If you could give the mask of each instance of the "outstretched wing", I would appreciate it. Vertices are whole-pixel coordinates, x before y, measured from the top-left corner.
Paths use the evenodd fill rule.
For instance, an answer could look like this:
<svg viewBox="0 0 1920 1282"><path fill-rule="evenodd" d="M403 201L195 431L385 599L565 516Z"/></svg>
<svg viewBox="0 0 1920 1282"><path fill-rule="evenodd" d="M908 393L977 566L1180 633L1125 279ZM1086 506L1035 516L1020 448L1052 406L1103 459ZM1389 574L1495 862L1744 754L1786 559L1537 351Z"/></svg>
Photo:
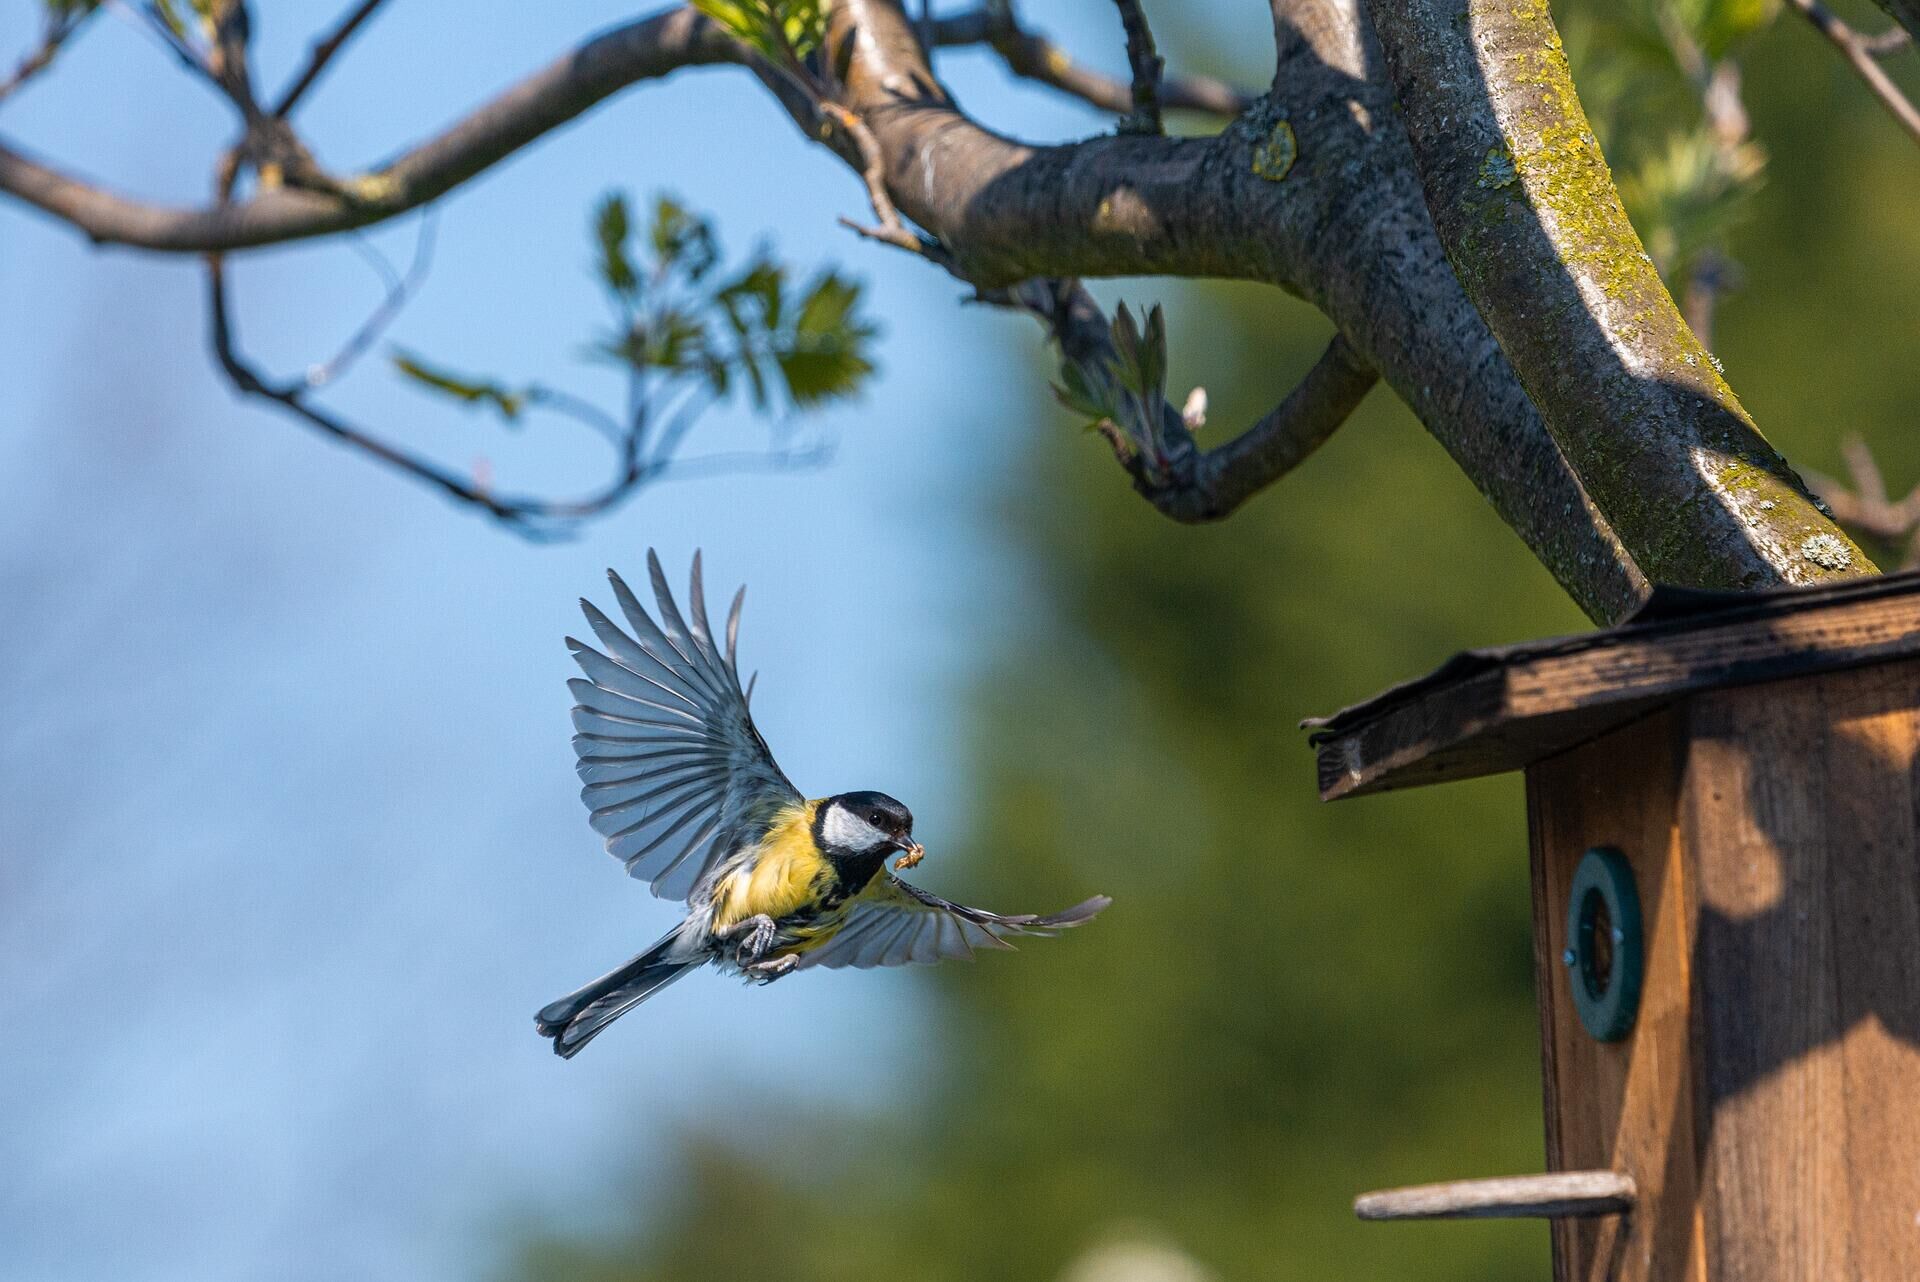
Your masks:
<svg viewBox="0 0 1920 1282"><path fill-rule="evenodd" d="M609 571L614 593L632 633L624 631L588 601L581 605L606 654L570 637L567 644L587 678L571 680L577 766L593 828L606 838L607 849L663 898L685 899L716 864L763 832L782 808L805 800L778 767L751 719L735 661L743 589L734 599L727 622L725 656L716 647L704 605L699 554L693 558L689 599L691 623L676 608L657 557L650 549L647 559L659 617L653 619L618 575Z"/></svg>
<svg viewBox="0 0 1920 1282"><path fill-rule="evenodd" d="M855 901L845 926L826 943L802 954L797 968L892 966L957 958L971 959L978 948L1011 948L1004 937L1015 935L1047 935L1091 920L1112 901L1106 896L1096 896L1061 912L1049 915L1001 915L951 902L888 873L884 880Z"/></svg>

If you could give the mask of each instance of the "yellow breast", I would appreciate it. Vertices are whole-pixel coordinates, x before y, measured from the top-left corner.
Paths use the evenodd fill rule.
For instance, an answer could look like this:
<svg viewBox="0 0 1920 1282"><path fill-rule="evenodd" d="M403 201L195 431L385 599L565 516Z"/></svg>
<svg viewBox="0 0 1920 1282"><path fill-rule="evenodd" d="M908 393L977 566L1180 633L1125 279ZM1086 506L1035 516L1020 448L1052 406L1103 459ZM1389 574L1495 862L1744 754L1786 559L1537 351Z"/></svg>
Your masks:
<svg viewBox="0 0 1920 1282"><path fill-rule="evenodd" d="M816 901L824 886L831 884L831 869L816 847L811 831L818 800L784 809L763 839L756 859L721 882L715 889L713 927L717 932L761 913L776 920L794 913Z"/></svg>

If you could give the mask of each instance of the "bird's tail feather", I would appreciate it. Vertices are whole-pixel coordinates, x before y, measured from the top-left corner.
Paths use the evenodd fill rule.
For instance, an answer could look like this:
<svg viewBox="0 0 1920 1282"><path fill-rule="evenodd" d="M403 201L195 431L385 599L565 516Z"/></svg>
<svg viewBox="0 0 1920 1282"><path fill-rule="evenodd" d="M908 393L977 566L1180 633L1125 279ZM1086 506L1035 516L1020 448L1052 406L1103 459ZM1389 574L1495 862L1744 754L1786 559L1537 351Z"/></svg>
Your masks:
<svg viewBox="0 0 1920 1282"><path fill-rule="evenodd" d="M679 935L676 930L617 969L541 1009L535 1016L538 1033L553 1040L554 1052L564 1058L570 1058L612 1022L704 960L697 957L690 960L673 960L668 956Z"/></svg>

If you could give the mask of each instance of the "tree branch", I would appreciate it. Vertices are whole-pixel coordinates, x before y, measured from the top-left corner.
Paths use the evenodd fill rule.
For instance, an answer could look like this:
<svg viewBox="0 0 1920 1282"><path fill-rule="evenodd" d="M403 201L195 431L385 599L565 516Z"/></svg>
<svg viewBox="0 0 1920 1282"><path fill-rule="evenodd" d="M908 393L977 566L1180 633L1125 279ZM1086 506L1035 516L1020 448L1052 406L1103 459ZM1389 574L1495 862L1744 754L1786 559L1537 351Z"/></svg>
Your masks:
<svg viewBox="0 0 1920 1282"><path fill-rule="evenodd" d="M1021 26L1010 5L995 5L935 22L933 33L934 43L941 47L989 44L1013 73L1079 99L1100 110L1123 116L1134 108L1131 84L1081 66L1049 39ZM1161 104L1167 110L1191 110L1229 118L1242 114L1258 98L1214 77L1173 75L1161 78L1159 94Z"/></svg>
<svg viewBox="0 0 1920 1282"><path fill-rule="evenodd" d="M92 240L168 252L220 252L334 233L375 223L420 206L464 182L628 85L664 76L684 66L742 62L746 55L722 30L692 10L678 9L607 31L497 97L435 137L411 149L378 170L344 181L342 193L278 187L238 203L197 210L158 206L108 192L0 143L0 190L75 226Z"/></svg>
<svg viewBox="0 0 1920 1282"><path fill-rule="evenodd" d="M1894 18L1913 40L1920 41L1920 0L1875 0L1876 4L1890 16Z"/></svg>
<svg viewBox="0 0 1920 1282"><path fill-rule="evenodd" d="M1201 274L1278 284L1322 307L1367 365L1379 371L1575 600L1599 620L1623 617L1645 596L1646 582L1574 477L1448 264L1428 215L1390 96L1367 73L1377 54L1353 6L1334 0L1297 0L1279 18L1282 52L1271 95L1213 139L1102 137L1068 147L1028 147L984 130L958 110L930 72L905 15L885 0L841 0L829 32L829 59L847 67L849 101L873 130L887 157L887 184L902 212L934 235L954 258L958 273L987 291L1035 276Z"/></svg>
<svg viewBox="0 0 1920 1282"><path fill-rule="evenodd" d="M1809 471L1808 482L1829 506L1837 521L1891 546L1905 544L1901 570L1920 568L1920 484L1899 501L1890 501L1883 476L1864 438L1851 434L1840 443L1851 480L1851 488L1836 480Z"/></svg>
<svg viewBox="0 0 1920 1282"><path fill-rule="evenodd" d="M1156 52L1154 39L1140 0L1115 0L1126 37L1126 50L1131 71L1130 112L1120 123L1121 132L1159 135L1165 133L1161 115L1160 86L1165 64Z"/></svg>
<svg viewBox="0 0 1920 1282"><path fill-rule="evenodd" d="M3 101L49 67L64 45L97 10L90 8L75 7L62 9L49 9L43 20L40 42L17 63L13 71L0 81L0 101Z"/></svg>
<svg viewBox="0 0 1920 1282"><path fill-rule="evenodd" d="M599 488L574 498L546 498L502 493L369 433L313 403L308 394L327 380L315 377L279 382L265 377L238 352L223 258L210 254L205 261L209 294L210 342L215 359L237 392L267 402L333 440L490 517L521 537L541 542L568 537L580 523L618 508L648 485L674 476L810 465L827 456L827 448L820 444L794 449L677 457L686 422L671 423L649 449L645 405L627 425L611 425L602 413L567 394L536 386L527 391L527 404L547 408L585 422L610 438L618 457L614 475ZM393 283L383 307L361 332L384 320L406 288L405 281Z"/></svg>
<svg viewBox="0 0 1920 1282"><path fill-rule="evenodd" d="M1367 367L1377 368L1558 580L1595 618L1618 618L1638 603L1646 583L1561 456L1493 337L1456 280L1427 214L1391 98L1369 72L1378 55L1349 1L1294 0L1279 17L1284 46L1273 92L1214 138L1106 137L1064 147L1028 147L984 130L956 109L932 76L910 24L894 5L877 0L840 0L823 65L846 69L846 104L871 131L882 155L881 182L900 214L933 234L963 276L988 290L1034 276L1165 274L1251 279L1282 287L1322 307ZM685 66L745 61L741 48L703 19L682 9L604 33L371 176L346 182L349 195L282 189L212 211L164 209L104 193L0 147L0 188L67 219L97 238L166 250L227 248L323 234L377 221L428 201L626 85ZM802 125L817 123L811 108L769 83ZM850 164L862 161L842 130L826 140Z"/></svg>
<svg viewBox="0 0 1920 1282"><path fill-rule="evenodd" d="M334 57L381 5L384 0L359 0L328 35L317 41L310 50L308 61L276 101L271 114L284 120L319 79Z"/></svg>
<svg viewBox="0 0 1920 1282"><path fill-rule="evenodd" d="M1792 4L1842 53L1886 109L1916 140L1920 142L1920 112L1880 66L1877 60L1876 39L1860 33L1839 18L1819 0L1791 0ZM1912 14L1920 12L1920 7L1910 7L1910 13L1902 20L1912 23Z"/></svg>
<svg viewBox="0 0 1920 1282"><path fill-rule="evenodd" d="M1161 418L1155 436L1163 453L1151 464L1120 435L1108 435L1119 461L1133 479L1136 490L1163 514L1184 524L1223 520L1247 500L1295 468L1337 430L1379 379L1338 333L1309 372L1279 405L1238 437L1212 450L1200 450L1184 413L1163 400L1148 410ZM1106 315L1079 281L1070 280L1033 280L1009 290L984 295L982 300L1027 311L1043 323L1066 361L1079 366L1087 383L1109 381L1118 360Z"/></svg>
<svg viewBox="0 0 1920 1282"><path fill-rule="evenodd" d="M1400 101L1429 210L1470 297L1491 327L1552 434L1639 564L1658 583L1739 589L1873 573L1872 562L1821 512L1799 478L1764 440L1680 314L1629 223L1576 95L1545 0L1367 0Z"/></svg>

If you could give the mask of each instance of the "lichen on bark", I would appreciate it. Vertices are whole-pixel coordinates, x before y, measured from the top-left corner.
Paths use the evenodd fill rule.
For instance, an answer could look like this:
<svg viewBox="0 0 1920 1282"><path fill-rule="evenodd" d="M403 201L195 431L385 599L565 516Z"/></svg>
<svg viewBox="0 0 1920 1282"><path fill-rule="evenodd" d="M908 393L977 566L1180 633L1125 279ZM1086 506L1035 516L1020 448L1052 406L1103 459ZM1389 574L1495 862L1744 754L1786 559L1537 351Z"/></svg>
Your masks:
<svg viewBox="0 0 1920 1282"><path fill-rule="evenodd" d="M1750 588L1872 573L1873 565L1822 512L1800 479L1764 438L1680 313L1628 220L1599 145L1586 119L1545 0L1367 0L1403 110L1426 200L1454 268L1585 487L1643 570L1655 581L1705 587ZM1505 181L1504 157L1511 157L1513 181Z"/></svg>

